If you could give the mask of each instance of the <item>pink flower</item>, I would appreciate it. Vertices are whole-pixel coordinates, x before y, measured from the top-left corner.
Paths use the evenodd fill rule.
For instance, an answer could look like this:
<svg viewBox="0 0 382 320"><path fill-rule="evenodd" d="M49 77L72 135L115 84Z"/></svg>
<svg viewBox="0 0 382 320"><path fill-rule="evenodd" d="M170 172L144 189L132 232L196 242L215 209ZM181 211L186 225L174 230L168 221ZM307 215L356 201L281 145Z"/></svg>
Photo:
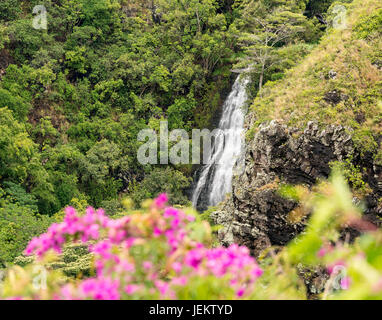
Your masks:
<svg viewBox="0 0 382 320"><path fill-rule="evenodd" d="M240 298L253 290L255 282L263 273L250 253L248 248L236 245L226 248L222 247L210 249L197 242L190 236L187 224L195 220L195 217L186 215L183 211L173 208L165 207L168 200L166 195L162 194L155 200L155 204L148 213L134 219L128 216L115 220L107 217L102 209L96 211L90 207L86 209L85 215L81 216L71 207L65 208L66 214L62 223L51 225L46 233L31 240L24 252L29 255L34 254L42 256L50 249L60 252L65 244L71 241L81 241L86 244L93 255L96 276L82 281L78 280L72 284L65 286L58 292L51 295L56 299L83 299L112 300L117 299L126 294L131 295L140 290L151 295L160 294L161 298L177 299L175 287L180 286L191 285L194 278L207 277L215 277L226 283L236 294ZM168 275L158 271L155 267L169 266L175 271L175 278L167 279ZM349 284L346 281L342 284L345 288ZM147 254L141 255L141 249ZM148 233L147 230L152 230L152 234ZM132 221L138 221L135 226ZM158 257L162 260L157 261Z"/></svg>
<svg viewBox="0 0 382 320"><path fill-rule="evenodd" d="M135 242L136 242L136 238L132 237L130 237L126 239L125 244L126 248L129 249L134 246Z"/></svg>
<svg viewBox="0 0 382 320"><path fill-rule="evenodd" d="M330 275L334 272L337 272L339 268L340 269L346 267L346 263L344 261L340 260L341 261L338 261L333 264L331 264L327 266L327 270Z"/></svg>
<svg viewBox="0 0 382 320"><path fill-rule="evenodd" d="M155 283L155 285L159 291L162 296L165 296L167 293L169 289L169 284L165 282L160 280L156 280Z"/></svg>
<svg viewBox="0 0 382 320"><path fill-rule="evenodd" d="M130 284L126 286L125 291L128 295L132 295L140 289L140 286L132 284Z"/></svg>
<svg viewBox="0 0 382 320"><path fill-rule="evenodd" d="M333 250L333 247L329 244L325 244L327 245L322 246L320 250L318 251L317 256L320 258L322 258L327 254Z"/></svg>
<svg viewBox="0 0 382 320"><path fill-rule="evenodd" d="M166 218L179 217L180 215L180 214L179 210L178 210L174 208L166 208L164 212L164 215L162 215Z"/></svg>
<svg viewBox="0 0 382 320"><path fill-rule="evenodd" d="M91 298L97 300L119 300L120 296L119 291L119 281L105 278L99 278L97 279L89 279L82 282L80 286L80 290L85 298Z"/></svg>
<svg viewBox="0 0 382 320"><path fill-rule="evenodd" d="M174 262L172 265L173 270L177 273L180 273L182 269L182 264L179 262Z"/></svg>
<svg viewBox="0 0 382 320"><path fill-rule="evenodd" d="M147 271L152 269L153 268L153 264L149 261L145 261L144 263L143 261L143 268Z"/></svg>
<svg viewBox="0 0 382 320"><path fill-rule="evenodd" d="M154 237L156 237L156 238L162 235L162 231L157 227L155 227L153 233Z"/></svg>
<svg viewBox="0 0 382 320"><path fill-rule="evenodd" d="M180 224L180 219L178 218L174 218L171 222L171 227L174 229L178 228Z"/></svg>
<svg viewBox="0 0 382 320"><path fill-rule="evenodd" d="M237 297L241 298L244 294L245 293L245 289L244 288L240 288L236 293Z"/></svg>
<svg viewBox="0 0 382 320"><path fill-rule="evenodd" d="M182 276L180 277L179 277L172 279L172 284L174 285L181 286L185 286L187 283L188 282L187 277L183 276Z"/></svg>
<svg viewBox="0 0 382 320"><path fill-rule="evenodd" d="M348 290L350 286L351 282L351 279L349 277L345 277L341 279L340 284L341 288L344 290Z"/></svg>
<svg viewBox="0 0 382 320"><path fill-rule="evenodd" d="M200 249L196 249L189 251L187 255L186 254L185 263L188 265L196 269L202 261L203 259L204 254L204 250Z"/></svg>
<svg viewBox="0 0 382 320"><path fill-rule="evenodd" d="M253 271L253 275L257 278L258 278L262 276L264 271L260 268L259 267L255 267Z"/></svg>
<svg viewBox="0 0 382 320"><path fill-rule="evenodd" d="M159 195L154 201L155 205L159 208L163 208L164 206L168 201L168 199L167 194L163 193Z"/></svg>
<svg viewBox="0 0 382 320"><path fill-rule="evenodd" d="M323 258L326 254L327 252L326 248L322 247L318 252L317 255L319 258Z"/></svg>

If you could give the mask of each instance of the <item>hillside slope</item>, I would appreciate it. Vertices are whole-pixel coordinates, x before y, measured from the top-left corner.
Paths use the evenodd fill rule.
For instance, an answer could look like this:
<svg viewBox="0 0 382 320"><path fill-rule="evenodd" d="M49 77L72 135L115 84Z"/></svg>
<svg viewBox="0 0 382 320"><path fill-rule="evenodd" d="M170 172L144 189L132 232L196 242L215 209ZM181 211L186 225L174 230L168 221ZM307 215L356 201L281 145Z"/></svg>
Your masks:
<svg viewBox="0 0 382 320"><path fill-rule="evenodd" d="M291 70L283 80L276 82L269 82L252 104L252 126L255 131L257 126L266 120L281 119L288 125L299 128L304 128L308 121L316 120L320 125L333 124L340 124L354 129L353 139L365 151L375 152L382 130L382 3L376 0L356 1L349 4L344 3L346 10L345 30L332 28L328 29L328 34L306 59L296 67Z"/></svg>
<svg viewBox="0 0 382 320"><path fill-rule="evenodd" d="M347 29L341 30L330 29L319 45L299 64L287 74L285 78L276 82L268 82L255 99L247 118L247 149L245 153L245 167L236 167L237 174L233 182L233 193L213 214L217 223L225 227L218 233L223 244L238 243L248 246L256 256L270 246L285 245L304 229L305 222L298 203L280 196L280 187L286 184L301 185L312 187L319 181L328 177L334 166L341 167L353 189L356 204L362 200L366 202L365 218L378 225L382 214L382 174L381 151L382 107L381 31L382 3L373 0L361 1L357 0L347 5L348 21Z"/></svg>

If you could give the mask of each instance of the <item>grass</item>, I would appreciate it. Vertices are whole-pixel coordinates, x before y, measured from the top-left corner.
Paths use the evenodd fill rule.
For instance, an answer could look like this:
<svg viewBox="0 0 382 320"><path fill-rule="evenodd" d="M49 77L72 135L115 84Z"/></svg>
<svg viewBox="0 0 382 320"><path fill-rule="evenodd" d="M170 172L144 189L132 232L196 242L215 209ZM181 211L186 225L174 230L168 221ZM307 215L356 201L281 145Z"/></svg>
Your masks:
<svg viewBox="0 0 382 320"><path fill-rule="evenodd" d="M346 5L348 10L348 27L344 30L336 30L330 29L319 45L298 65L287 73L286 77L279 81L269 83L264 87L261 98L256 97L251 107L255 120L255 124L252 130L256 131L257 125L265 121L277 119L291 126L303 129L308 121L317 121L322 127L331 124L343 125L354 130L353 139L360 150L375 152L378 146L376 142L382 131L382 34L381 26L382 6L381 0L356 0Z"/></svg>

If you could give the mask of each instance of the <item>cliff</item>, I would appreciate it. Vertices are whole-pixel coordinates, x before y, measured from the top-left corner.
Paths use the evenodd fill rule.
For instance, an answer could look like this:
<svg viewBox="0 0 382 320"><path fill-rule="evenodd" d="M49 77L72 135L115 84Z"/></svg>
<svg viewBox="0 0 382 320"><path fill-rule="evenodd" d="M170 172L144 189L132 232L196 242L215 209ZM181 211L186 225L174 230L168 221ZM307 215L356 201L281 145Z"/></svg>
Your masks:
<svg viewBox="0 0 382 320"><path fill-rule="evenodd" d="M236 175L233 182L233 193L213 215L217 223L225 227L218 232L221 242L226 245L235 242L249 247L255 255L259 255L266 247L285 245L304 229L304 221L296 223L290 220L289 214L298 204L281 196L279 192L279 187L284 184L314 186L316 182L329 176L331 170L330 164L336 161L342 161L350 157L354 159L362 159L354 145L351 136L345 127L330 125L321 131L316 123L310 122L302 134L298 134L296 129L292 129L277 121L273 121L269 123L261 125L255 137L249 141L245 155L245 167L240 174ZM370 161L364 177L371 189L366 197L367 209L364 216L371 221L378 224L377 214L382 214L382 207L377 201L382 195L382 167Z"/></svg>
<svg viewBox="0 0 382 320"><path fill-rule="evenodd" d="M217 223L224 226L219 232L220 241L225 245L235 242L249 247L257 257L268 246L284 246L304 229L305 221L291 222L290 214L298 204L281 196L279 190L281 186L287 184L313 187L319 180L328 178L334 163L342 167L354 192L354 202L365 204L364 218L379 226L382 213L382 147L382 119L382 69L380 63L382 5L377 0L357 1L347 5L348 15L348 27L344 30L331 30L304 61L288 73L285 78L276 82L268 83L254 101L246 120L247 142L244 167L236 166L236 175L233 182L233 192L212 216Z"/></svg>

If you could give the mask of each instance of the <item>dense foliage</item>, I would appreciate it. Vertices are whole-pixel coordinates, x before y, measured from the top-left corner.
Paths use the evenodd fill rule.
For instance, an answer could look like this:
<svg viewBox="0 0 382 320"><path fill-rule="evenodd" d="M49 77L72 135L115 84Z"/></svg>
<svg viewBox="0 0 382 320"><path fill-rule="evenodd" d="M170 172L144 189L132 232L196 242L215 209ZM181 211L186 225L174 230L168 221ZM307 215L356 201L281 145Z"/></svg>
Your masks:
<svg viewBox="0 0 382 320"><path fill-rule="evenodd" d="M191 299L203 298L208 299L224 296L233 298L246 296L252 291L256 280L263 273L247 250L234 245L229 248L209 248L205 246L211 239L209 225L201 221L195 222L194 216L166 206L167 196L162 194L152 204L147 212L128 215L116 220L109 219L102 210L87 209L85 215L79 216L73 208L67 208L63 223L51 225L46 233L32 240L24 252L28 255L35 253L41 260L51 249L60 254L64 244L73 240L88 244L89 250L95 258L92 265L96 272L96 277L90 278L60 287L60 279L53 274L47 276L49 289L41 289L45 292L30 292L32 298L79 299L115 299L166 298ZM13 283L8 292L21 290L18 294L19 298L31 289L25 287L13 288ZM15 281L20 284L25 282L19 279Z"/></svg>
<svg viewBox="0 0 382 320"><path fill-rule="evenodd" d="M334 7L340 5L345 9L344 29L337 29L330 26L328 34L303 62L290 70L285 78L278 81L271 81L264 87L263 94L254 100L252 107L256 114L256 125L251 129L256 130L259 124L267 120L276 119L282 119L288 124L297 128L304 128L308 121L315 121L322 126L329 124L341 124L353 131L353 140L362 155L377 156L380 142L382 111L381 106L382 96L381 41L382 29L381 21L382 9L381 2L372 0L362 1L336 1L329 10L335 12ZM328 21L334 20L335 14L328 15Z"/></svg>
<svg viewBox="0 0 382 320"><path fill-rule="evenodd" d="M319 1L207 0L178 1L166 0L77 0L43 1L47 14L47 30L32 28L33 9L40 1L3 0L0 5L0 195L6 203L8 184L16 184L19 192L13 195L12 203L18 206L18 212L38 225L41 218L36 215L62 216L62 210L66 205L105 207L112 215L121 209L120 199L128 193L137 207L145 198L152 198L163 192L169 193L172 204L187 205L187 190L191 185L194 168L190 165L166 166L141 165L137 160L137 150L143 142L137 142L138 131L149 128L159 132L159 121L168 120L170 130L179 129L207 128L214 124L213 120L233 80L231 68L245 68L255 62L253 52L264 52L262 68L250 69L254 84L250 90L253 96L267 80L279 78L311 49L323 33L317 19L305 12L312 6L323 14L328 6L316 7ZM264 45L273 27L281 28L283 37ZM4 255L2 263L9 262L21 252L13 246L15 250ZM33 210L24 204L24 194L34 199ZM0 243L1 248L11 247L5 240ZM7 231L1 227L0 234L4 232L2 239L7 239ZM255 17L265 24L263 29Z"/></svg>
<svg viewBox="0 0 382 320"><path fill-rule="evenodd" d="M48 17L48 30L36 30L31 27L32 10L37 1L31 1L24 5L19 1L5 1L3 13L10 13L2 18L2 76L0 86L0 107L5 108L2 112L3 148L2 164L1 181L17 182L39 199L39 212L53 215L75 198L84 198L91 204L99 206L104 200L116 199L119 193L140 182L151 169L142 167L136 160L138 131L146 127L156 129L160 120L169 119L170 128L189 128L209 125L209 118L220 104L220 91L229 84L229 59L233 51L233 40L229 33L226 12L222 13L220 5L214 1L193 1L184 6L170 1L158 1L158 15L154 15L151 1L45 1ZM189 175L189 168L180 168L178 184L183 184L184 175ZM199 18L194 18L196 9ZM203 117L198 110L203 110Z"/></svg>
<svg viewBox="0 0 382 320"><path fill-rule="evenodd" d="M361 156L382 167L381 133L382 129L381 35L382 8L379 0L186 0L43 0L47 13L47 30L32 28L33 8L42 1L1 0L0 5L0 269L7 268L3 297L32 299L156 299L259 299L308 298L306 287L309 275L319 271L326 280L324 291L316 289L317 298L382 298L381 234L360 218L361 208L354 205L346 184L338 174L311 190L301 187L282 186L280 192L301 204L292 214L294 220L311 218L305 232L286 248L272 248L256 261L249 254L248 249L235 246L223 249L215 244L214 232L219 226L210 227L209 211L202 216L180 208L189 207L188 194L195 168L191 165L141 165L137 159L137 151L143 142L136 140L141 129L159 130L161 121L168 120L169 130L178 129L211 128L236 73L244 73L252 80L247 93L254 99L251 110L255 115L248 137L266 120L281 119L293 127L303 128L307 121L316 120L319 124L338 123L346 125L353 134L353 140ZM347 159L331 166L340 169L359 197L372 191L362 176L368 170ZM346 28L339 30L334 27L338 7L346 10ZM35 287L36 270L47 272L47 288ZM350 241L346 231L350 228L363 236ZM90 207L105 208L96 211Z"/></svg>
<svg viewBox="0 0 382 320"><path fill-rule="evenodd" d="M286 248L272 248L259 259L260 266L250 257L248 249L234 245L227 248L213 247L210 225L195 214L166 206L167 198L164 194L145 206L144 211L130 212L118 219L109 219L102 210L87 209L85 214L79 216L73 208L68 207L63 222L51 225L46 233L33 239L25 250L26 255L35 254L36 258L23 268L15 267L7 271L3 288L3 297L15 299L254 299L306 299L305 277L308 273L300 274L301 270L324 269L326 284L324 290L317 293L316 298L329 299L380 299L382 295L381 231L361 219L361 210L352 203L352 195L341 175L335 172L330 181L323 182L311 191L303 187L285 187L280 191L284 196L298 198L301 202L300 219L312 211L306 231ZM68 281L62 276L60 267L54 261L70 260L67 251L60 255L65 244L75 245L83 250L88 249L89 273L81 273L78 267L75 281ZM342 237L351 228L364 234L353 242L348 236ZM73 276L68 270L64 271L67 276Z"/></svg>

